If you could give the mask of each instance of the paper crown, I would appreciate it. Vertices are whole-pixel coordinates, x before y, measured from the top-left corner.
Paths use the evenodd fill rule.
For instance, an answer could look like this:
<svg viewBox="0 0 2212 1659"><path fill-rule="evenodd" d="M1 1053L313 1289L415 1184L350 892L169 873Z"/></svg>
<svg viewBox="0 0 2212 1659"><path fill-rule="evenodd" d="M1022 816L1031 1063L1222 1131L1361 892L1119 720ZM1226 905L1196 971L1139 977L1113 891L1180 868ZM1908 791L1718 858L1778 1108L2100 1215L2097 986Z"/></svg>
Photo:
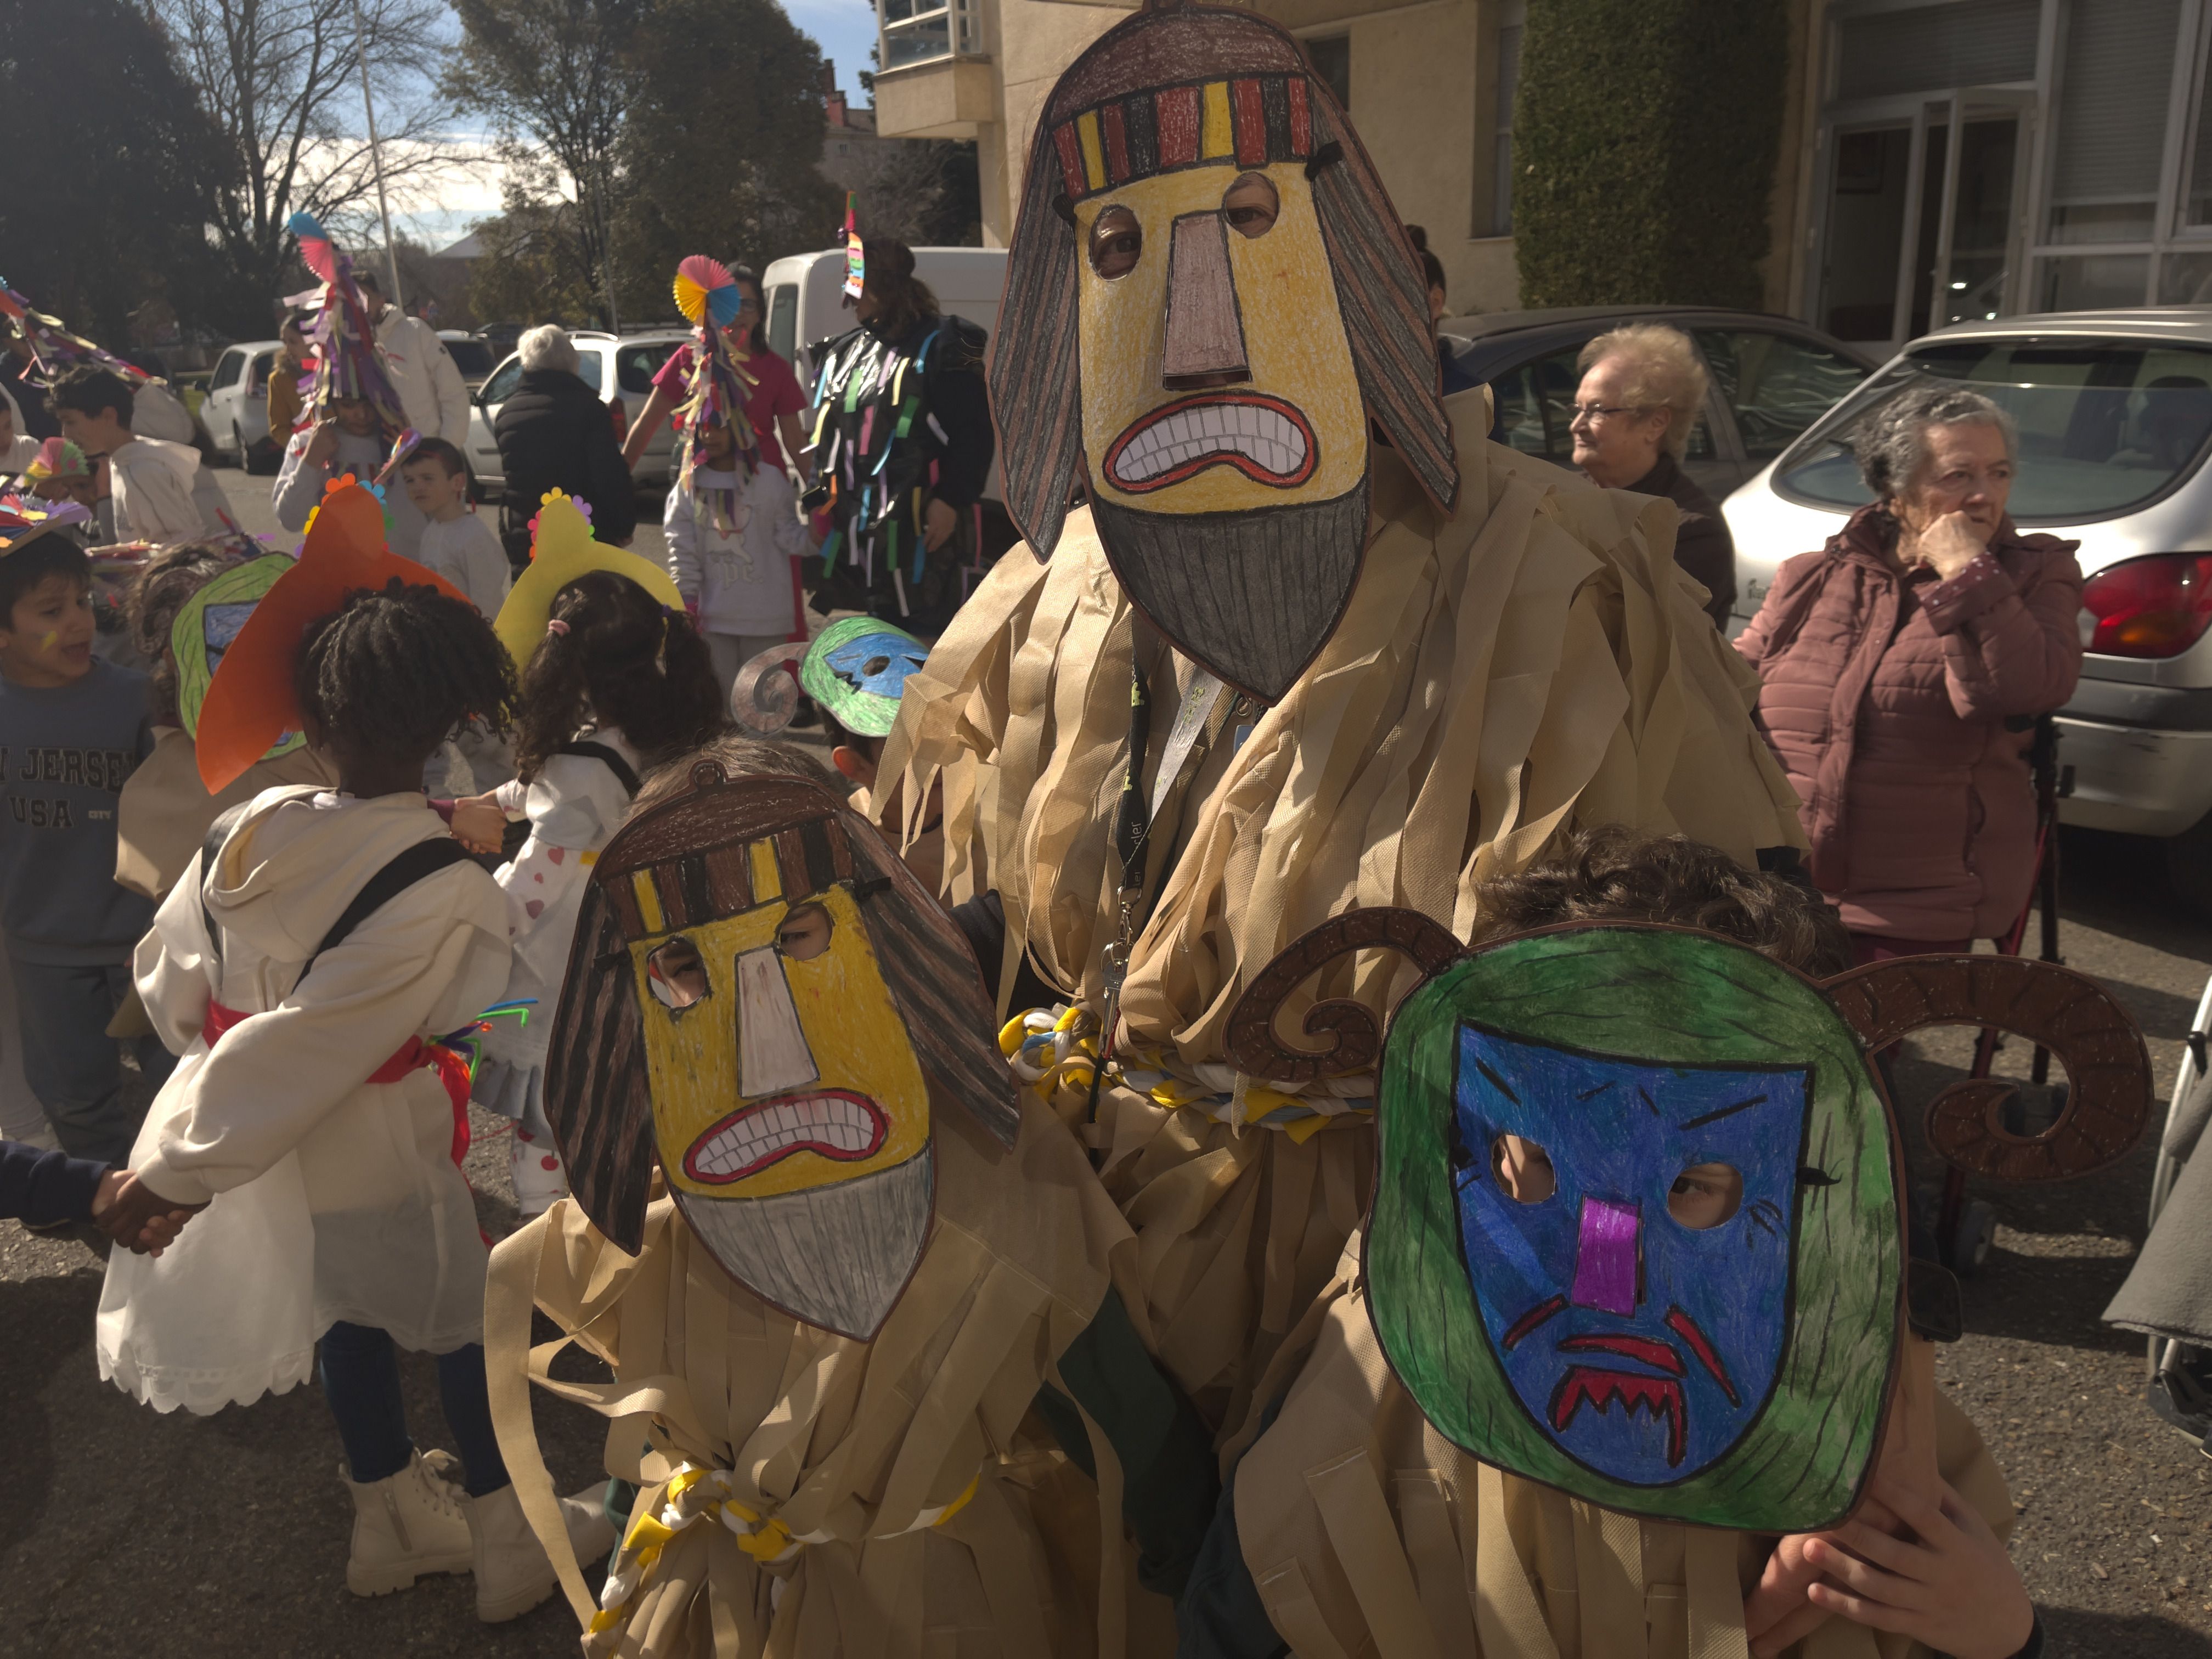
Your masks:
<svg viewBox="0 0 2212 1659"><path fill-rule="evenodd" d="M50 502L21 493L0 493L0 557L12 553L50 531L88 520L91 515L86 508L77 502Z"/></svg>
<svg viewBox="0 0 2212 1659"><path fill-rule="evenodd" d="M349 592L381 589L392 580L430 586L466 604L465 597L447 580L385 547L383 506L375 495L349 476L331 483L312 519L297 561L268 588L222 655L200 706L196 738L198 763L203 782L212 794L228 787L289 733L303 728L295 688L295 661L305 634L316 621L339 610Z"/></svg>
<svg viewBox="0 0 2212 1659"><path fill-rule="evenodd" d="M532 524L532 562L514 584L495 621L495 630L520 673L546 634L555 598L565 585L594 571L605 571L633 581L669 610L682 611L682 596L666 569L625 550L597 543L586 514L574 499L556 489L547 494Z"/></svg>

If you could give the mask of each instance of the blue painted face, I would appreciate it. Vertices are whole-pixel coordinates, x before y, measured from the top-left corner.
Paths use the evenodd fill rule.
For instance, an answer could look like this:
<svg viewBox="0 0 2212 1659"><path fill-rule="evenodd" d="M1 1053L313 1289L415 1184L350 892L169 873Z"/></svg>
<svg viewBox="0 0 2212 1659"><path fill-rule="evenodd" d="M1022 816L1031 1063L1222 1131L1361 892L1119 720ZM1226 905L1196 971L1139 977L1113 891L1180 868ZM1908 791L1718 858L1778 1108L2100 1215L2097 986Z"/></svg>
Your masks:
<svg viewBox="0 0 2212 1659"><path fill-rule="evenodd" d="M858 635L825 654L823 660L833 672L863 693L884 696L896 702L902 696L905 682L926 661L926 649L918 650L914 641L898 633Z"/></svg>
<svg viewBox="0 0 2212 1659"><path fill-rule="evenodd" d="M1485 1333L1521 1407L1571 1457L1597 1473L1626 1483L1660 1486L1692 1476L1723 1456L1753 1423L1769 1395L1790 1328L1796 1186L1808 1119L1809 1075L1803 1068L1656 1066L1546 1045L1462 1023L1457 1040L1453 1156L1462 1243Z"/></svg>

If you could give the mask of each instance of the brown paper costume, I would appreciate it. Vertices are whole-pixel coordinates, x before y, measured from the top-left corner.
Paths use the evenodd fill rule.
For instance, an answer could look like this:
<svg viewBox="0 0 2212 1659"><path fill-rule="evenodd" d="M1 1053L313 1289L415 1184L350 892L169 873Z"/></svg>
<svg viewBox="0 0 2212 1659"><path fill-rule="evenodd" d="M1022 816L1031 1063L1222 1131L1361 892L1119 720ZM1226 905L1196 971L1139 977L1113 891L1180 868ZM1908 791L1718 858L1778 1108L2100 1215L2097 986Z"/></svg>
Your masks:
<svg viewBox="0 0 2212 1659"><path fill-rule="evenodd" d="M1091 1446L1097 1485L1067 1462L1031 1407L1097 1314L1130 1234L1071 1140L1033 1101L1020 1108L963 939L872 830L814 782L779 776L731 780L704 761L687 792L643 810L602 851L580 924L549 1060L547 1103L575 1193L497 1249L487 1309L488 1368L502 1448L595 1655L866 1656L945 1650L1010 1659L1120 1652L1133 1611L1164 1618L1167 1602L1133 1589L1109 1444ZM613 1418L609 1468L644 1488L596 1610L568 1551L527 1415L530 1380ZM605 1386L559 1382L527 1341L533 1303L617 1374Z"/></svg>
<svg viewBox="0 0 2212 1659"><path fill-rule="evenodd" d="M1370 1186L1371 1076L1280 1089L1237 1071L1221 1029L1246 979L1308 928L1357 903L1411 908L1465 936L1480 882L1531 864L1560 831L1607 821L1692 836L1751 865L1762 849L1802 846L1792 795L1749 718L1757 682L1698 611L1698 589L1674 565L1672 505L1611 491L1486 441L1486 394L1440 400L1418 264L1344 118L1277 26L1247 12L1194 5L1146 10L1109 32L1064 76L1046 105L1013 242L993 380L1011 507L1047 561L1009 556L985 580L908 685L880 769L915 834L941 781L950 900L998 893L1008 927L1002 986L1021 961L1098 1016L1120 974L1115 1058L1093 1101L1087 1069L1065 1066L1056 1102L1089 1141L1141 1240L1145 1328L1166 1365L1221 1420L1236 1414L1266 1356L1331 1272ZM1202 393L1291 403L1316 434L1311 477L1256 408L1179 427L1164 450L1154 414ZM1321 990L1382 1012L1411 979L1405 963L1373 958L1335 965ZM1283 526L1352 503L1352 540ZM1133 734L1132 687L1141 672L1149 729ZM1298 250L1279 282L1255 280L1285 248ZM1130 514L1155 519L1133 542Z"/></svg>

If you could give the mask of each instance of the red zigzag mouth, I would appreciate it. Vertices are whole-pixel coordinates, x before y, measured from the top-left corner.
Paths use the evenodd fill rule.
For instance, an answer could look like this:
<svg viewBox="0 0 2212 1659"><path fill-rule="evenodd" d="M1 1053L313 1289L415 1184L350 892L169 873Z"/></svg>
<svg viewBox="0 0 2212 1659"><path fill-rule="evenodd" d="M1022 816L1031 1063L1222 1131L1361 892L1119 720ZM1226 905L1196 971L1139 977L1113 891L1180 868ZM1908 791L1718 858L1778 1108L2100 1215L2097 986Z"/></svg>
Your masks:
<svg viewBox="0 0 2212 1659"><path fill-rule="evenodd" d="M1617 1401L1632 1418L1638 1410L1648 1412L1655 1420L1663 1415L1668 1419L1668 1462L1670 1468L1679 1467L1684 1458L1686 1442L1686 1404L1679 1381L1576 1364L1569 1370L1556 1389L1550 1407L1553 1431L1564 1434L1582 1407L1586 1403L1602 1414Z"/></svg>

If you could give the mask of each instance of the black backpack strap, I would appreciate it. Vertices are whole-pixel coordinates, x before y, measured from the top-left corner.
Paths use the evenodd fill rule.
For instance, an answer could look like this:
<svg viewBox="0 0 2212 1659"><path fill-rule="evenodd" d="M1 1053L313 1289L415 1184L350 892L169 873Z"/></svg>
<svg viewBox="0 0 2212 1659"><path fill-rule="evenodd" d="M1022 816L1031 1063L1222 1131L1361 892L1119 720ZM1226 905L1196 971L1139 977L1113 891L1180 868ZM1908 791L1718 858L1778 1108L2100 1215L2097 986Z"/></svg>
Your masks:
<svg viewBox="0 0 2212 1659"><path fill-rule="evenodd" d="M221 812L213 820L202 845L199 893L204 927L216 960L220 963L222 954L220 932L211 915L207 898L208 884L213 879L215 865L222 849L250 805L250 801L238 803Z"/></svg>
<svg viewBox="0 0 2212 1659"><path fill-rule="evenodd" d="M394 897L423 879L453 865L472 861L465 849L450 836L440 836L417 843L400 852L371 877L331 927L301 969L300 977L303 980L320 955L343 942L363 921Z"/></svg>
<svg viewBox="0 0 2212 1659"><path fill-rule="evenodd" d="M594 759L605 765L623 786L627 794L634 797L639 790L641 781L635 770L612 747L586 739L578 739L562 744L553 752Z"/></svg>

